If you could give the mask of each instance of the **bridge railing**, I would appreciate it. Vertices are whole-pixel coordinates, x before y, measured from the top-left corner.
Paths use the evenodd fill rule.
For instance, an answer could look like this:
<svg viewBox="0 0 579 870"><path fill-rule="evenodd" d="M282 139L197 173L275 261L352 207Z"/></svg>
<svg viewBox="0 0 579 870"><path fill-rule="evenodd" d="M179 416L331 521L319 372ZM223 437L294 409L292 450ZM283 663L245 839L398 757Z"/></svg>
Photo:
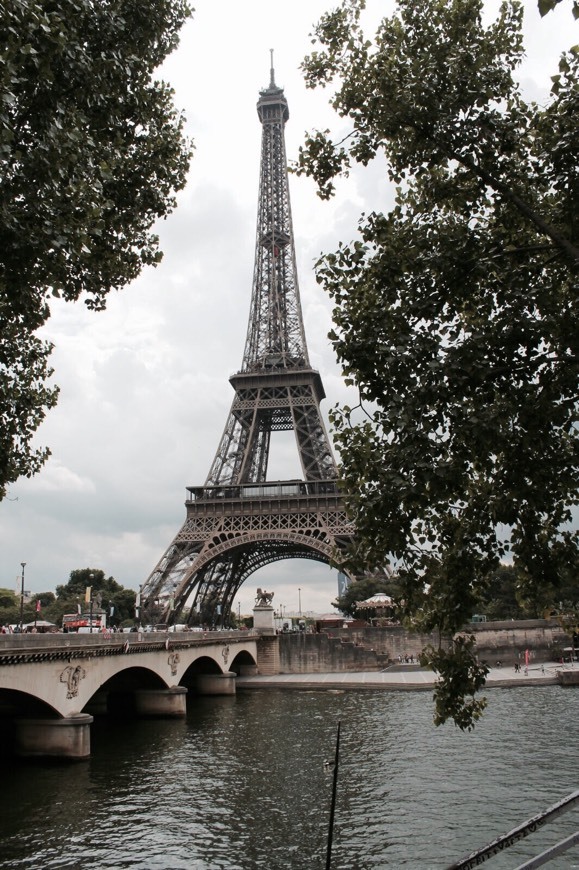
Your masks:
<svg viewBox="0 0 579 870"><path fill-rule="evenodd" d="M447 867L447 870L472 870L496 855L500 854L505 850L536 831L544 824L553 820L560 815L574 808L579 802L579 789L570 794L547 809L521 824L507 833L498 837L490 843L455 863ZM526 862L518 866L516 870L533 870L548 863L557 856L567 851L579 842L579 830L559 843Z"/></svg>
<svg viewBox="0 0 579 870"><path fill-rule="evenodd" d="M47 650L78 649L90 647L100 648L113 645L122 646L128 642L131 646L158 644L160 646L169 642L172 646L197 644L203 645L221 640L234 640L255 639L259 633L251 630L233 630L165 632L112 632L102 631L84 634L56 632L44 633L0 634L0 664L3 653Z"/></svg>

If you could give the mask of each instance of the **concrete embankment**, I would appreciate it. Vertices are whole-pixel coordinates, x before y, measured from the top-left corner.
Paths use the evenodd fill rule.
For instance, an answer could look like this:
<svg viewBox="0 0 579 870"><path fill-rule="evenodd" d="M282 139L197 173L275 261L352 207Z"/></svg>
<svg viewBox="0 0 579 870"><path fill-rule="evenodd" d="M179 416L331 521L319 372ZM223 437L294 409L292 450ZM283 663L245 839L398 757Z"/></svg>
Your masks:
<svg viewBox="0 0 579 870"><path fill-rule="evenodd" d="M324 628L316 634L301 632L279 634L279 671L283 674L298 674L382 671L394 663L408 661L416 662L423 648L430 645L438 647L439 636L411 633L399 625L372 626L355 624L339 628ZM528 664L533 667L542 662L551 665L560 662L563 649L570 644L569 638L556 620L527 620L466 625L464 633L474 635L479 659L493 666L499 661L504 666Z"/></svg>
<svg viewBox="0 0 579 870"><path fill-rule="evenodd" d="M277 688L311 690L340 690L381 689L393 691L409 691L432 690L437 676L432 671L415 666L407 668L391 668L382 671L284 674L265 676L257 675L237 678L236 683L237 689L256 689ZM558 672L579 674L579 667L555 665L551 663L541 663L517 673L513 667L493 667L489 672L485 689L502 687L555 685L559 682Z"/></svg>

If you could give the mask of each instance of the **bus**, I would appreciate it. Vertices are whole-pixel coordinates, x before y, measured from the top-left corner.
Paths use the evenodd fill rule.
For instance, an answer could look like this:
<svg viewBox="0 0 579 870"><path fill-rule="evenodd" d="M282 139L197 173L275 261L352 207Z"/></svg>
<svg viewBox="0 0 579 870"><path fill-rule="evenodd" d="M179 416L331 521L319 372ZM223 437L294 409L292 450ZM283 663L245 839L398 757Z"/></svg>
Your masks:
<svg viewBox="0 0 579 870"><path fill-rule="evenodd" d="M91 613L75 614L64 614L62 618L62 628L63 632L77 632L81 629L86 630L91 628ZM92 613L92 626L93 632L97 632L106 627L106 614L103 612Z"/></svg>

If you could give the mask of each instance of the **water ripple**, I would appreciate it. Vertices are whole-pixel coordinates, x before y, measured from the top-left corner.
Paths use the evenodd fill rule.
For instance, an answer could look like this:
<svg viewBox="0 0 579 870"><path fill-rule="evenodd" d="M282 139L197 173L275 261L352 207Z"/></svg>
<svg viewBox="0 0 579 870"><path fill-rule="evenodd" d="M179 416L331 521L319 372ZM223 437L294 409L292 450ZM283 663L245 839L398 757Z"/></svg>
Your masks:
<svg viewBox="0 0 579 870"><path fill-rule="evenodd" d="M324 868L332 777L324 763L333 759L337 722L341 722L341 747L332 870L385 870L389 868L437 870L520 823L577 788L579 692L553 687L489 691L489 709L474 733L465 734L450 726L436 729L432 723L432 702L428 693L346 692L342 693L265 691L241 693L235 698L198 699L185 721L97 724L93 736L93 756L89 763L65 767L45 765L11 767L2 796L0 868L19 870L96 870L100 868L143 870L293 870ZM507 870L577 829L577 812L571 812L493 860L493 870ZM570 861L564 857L549 864L550 870L567 870Z"/></svg>

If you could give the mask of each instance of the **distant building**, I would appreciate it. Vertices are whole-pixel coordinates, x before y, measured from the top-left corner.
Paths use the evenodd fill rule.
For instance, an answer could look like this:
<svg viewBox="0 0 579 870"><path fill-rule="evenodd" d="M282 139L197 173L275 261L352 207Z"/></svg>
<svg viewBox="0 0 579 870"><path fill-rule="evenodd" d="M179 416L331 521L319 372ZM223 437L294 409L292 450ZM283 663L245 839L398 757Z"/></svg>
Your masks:
<svg viewBox="0 0 579 870"><path fill-rule="evenodd" d="M346 592L347 589L350 584L350 578L346 576L342 571L338 571L338 597L343 596Z"/></svg>

